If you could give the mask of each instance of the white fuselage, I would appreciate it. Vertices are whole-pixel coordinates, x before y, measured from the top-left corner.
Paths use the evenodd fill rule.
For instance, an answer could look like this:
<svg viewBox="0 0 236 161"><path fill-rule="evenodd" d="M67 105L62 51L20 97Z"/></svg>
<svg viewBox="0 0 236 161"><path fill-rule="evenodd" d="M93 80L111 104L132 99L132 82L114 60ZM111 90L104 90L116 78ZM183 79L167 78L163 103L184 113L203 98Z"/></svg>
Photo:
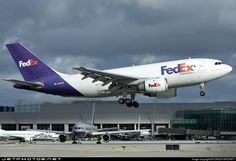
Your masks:
<svg viewBox="0 0 236 161"><path fill-rule="evenodd" d="M72 132L76 134L80 134L80 133L85 135L86 137L86 134L91 134L91 132L97 131L97 126L92 125L88 124L78 123L74 125L72 129Z"/></svg>
<svg viewBox="0 0 236 161"><path fill-rule="evenodd" d="M138 78L145 80L145 79L162 78L166 78L168 83L168 88L175 88L205 83L222 77L229 73L232 69L232 67L228 65L221 63L221 61L213 59L185 59L181 60L171 61L165 62L152 64L135 66L105 70L103 71L106 72L128 76ZM110 84L103 86L102 85L103 82L99 82L92 83L93 79L89 78L82 80L83 75L79 74L71 75L60 74L61 77L66 81L73 87L86 97L95 97L114 96L122 93L115 93L109 92L108 88Z"/></svg>

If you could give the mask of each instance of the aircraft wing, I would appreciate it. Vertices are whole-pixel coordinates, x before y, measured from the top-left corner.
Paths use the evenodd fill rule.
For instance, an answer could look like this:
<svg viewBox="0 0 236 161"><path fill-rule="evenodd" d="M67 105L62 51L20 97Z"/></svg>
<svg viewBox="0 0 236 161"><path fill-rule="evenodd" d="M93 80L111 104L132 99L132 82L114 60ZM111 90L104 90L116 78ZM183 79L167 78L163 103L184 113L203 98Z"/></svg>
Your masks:
<svg viewBox="0 0 236 161"><path fill-rule="evenodd" d="M113 127L111 128L107 128L97 129L98 132L102 132L111 131L117 131L119 129L117 127Z"/></svg>
<svg viewBox="0 0 236 161"><path fill-rule="evenodd" d="M0 134L0 138L2 139L6 139L17 140L23 140L26 138L22 137L21 137L13 135L8 135Z"/></svg>
<svg viewBox="0 0 236 161"><path fill-rule="evenodd" d="M15 84L16 85L27 88L38 89L43 87L43 84L39 82L33 82L35 83L31 82L24 81L13 79L2 79L4 80Z"/></svg>
<svg viewBox="0 0 236 161"><path fill-rule="evenodd" d="M0 138L7 138L8 136L1 133L0 134Z"/></svg>
<svg viewBox="0 0 236 161"><path fill-rule="evenodd" d="M122 88L124 86L126 86L130 83L140 79L141 78L131 77L129 76L112 73L98 70L86 68L84 67L76 67L72 69L74 69L79 70L84 77L82 79L92 78L94 80L91 82L95 83L95 82L99 81L103 82L102 86L104 86L110 83L112 83L109 87L110 90L114 89L115 90Z"/></svg>
<svg viewBox="0 0 236 161"><path fill-rule="evenodd" d="M52 130L42 130L36 129L38 130L30 129L26 129L26 131L36 131L50 133L61 134L63 134L61 133L66 134L71 132L58 131Z"/></svg>
<svg viewBox="0 0 236 161"><path fill-rule="evenodd" d="M98 132L94 132L90 133L94 136L97 136L107 134L114 135L129 134L141 134L142 132L142 130L120 130L118 131L110 131Z"/></svg>

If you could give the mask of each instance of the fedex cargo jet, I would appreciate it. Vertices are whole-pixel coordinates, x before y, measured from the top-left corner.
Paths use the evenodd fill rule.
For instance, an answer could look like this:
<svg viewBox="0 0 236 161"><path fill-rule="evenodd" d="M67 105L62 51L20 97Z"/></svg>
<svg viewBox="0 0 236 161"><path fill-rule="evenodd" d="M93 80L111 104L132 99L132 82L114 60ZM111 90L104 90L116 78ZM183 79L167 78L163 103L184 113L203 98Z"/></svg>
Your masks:
<svg viewBox="0 0 236 161"><path fill-rule="evenodd" d="M135 66L104 70L99 70L82 67L73 68L81 73L71 75L67 74L63 74L49 67L28 50L19 43L14 43L6 45L24 79L25 80L7 79L4 80L14 83L15 88L30 90L56 95L65 96L88 97L99 97L122 96L117 100L121 104L125 104L129 107L138 107L139 103L135 99L135 94L140 93L146 96L161 98L169 98L176 97L176 91L178 87L181 87L195 85L200 85L200 95L205 96L204 87L205 83L215 80L224 76L232 71L232 67L221 62L223 61L212 59L187 59L164 62L159 63Z"/></svg>

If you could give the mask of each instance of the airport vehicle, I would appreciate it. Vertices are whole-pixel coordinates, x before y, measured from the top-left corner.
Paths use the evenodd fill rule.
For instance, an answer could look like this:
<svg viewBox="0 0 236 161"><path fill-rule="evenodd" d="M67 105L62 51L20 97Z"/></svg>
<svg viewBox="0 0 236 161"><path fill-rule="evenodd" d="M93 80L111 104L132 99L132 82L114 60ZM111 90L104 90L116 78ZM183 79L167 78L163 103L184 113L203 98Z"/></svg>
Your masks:
<svg viewBox="0 0 236 161"><path fill-rule="evenodd" d="M94 125L95 109L95 102L93 102L93 108L91 124L80 123L76 123L72 128L72 131L68 133L63 133L59 135L59 140L60 142L64 142L68 140L73 140L72 144L77 144L76 140L78 140L78 143L81 144L81 138L97 138L97 144L101 144L101 140L104 142L108 142L111 140L111 136L118 136L122 137L127 136L125 137L132 136L138 136L136 137L142 136L146 136L151 135L151 130L149 129L139 129L140 126L139 125L137 130L119 130L116 128L110 128L98 129L97 126Z"/></svg>
<svg viewBox="0 0 236 161"><path fill-rule="evenodd" d="M33 141L33 140L38 138L40 136L42 137L43 136L48 138L49 136L53 137L51 136L55 137L56 135L55 133L39 131L35 130L27 130L23 131L17 130L9 130L11 131L0 129L0 138L7 139L21 140L19 141L22 142L29 141Z"/></svg>
<svg viewBox="0 0 236 161"><path fill-rule="evenodd" d="M82 67L77 67L73 68L81 73L71 75L59 73L55 70L50 68L19 43L14 43L6 45L24 79L25 80L7 79L4 80L14 83L14 87L20 89L32 90L49 94L64 96L93 97L123 96L117 100L121 104L125 104L129 107L138 107L139 103L135 99L135 93L141 93L146 96L161 98L172 98L177 96L177 88L187 86L196 85L200 84L200 95L203 96L205 95L204 87L205 83L215 80L224 76L232 71L232 67L223 63L222 61L214 59L190 59L192 58L144 65L143 65L104 70L99 70ZM130 98L126 97L130 94Z"/></svg>

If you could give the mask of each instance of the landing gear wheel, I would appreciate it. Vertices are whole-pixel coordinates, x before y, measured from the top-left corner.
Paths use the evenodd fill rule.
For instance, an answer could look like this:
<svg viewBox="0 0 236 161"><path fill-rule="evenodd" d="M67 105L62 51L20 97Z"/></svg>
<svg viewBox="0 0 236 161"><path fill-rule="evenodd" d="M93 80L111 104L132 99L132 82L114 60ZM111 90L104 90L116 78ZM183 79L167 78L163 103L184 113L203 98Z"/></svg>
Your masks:
<svg viewBox="0 0 236 161"><path fill-rule="evenodd" d="M200 95L203 96L205 96L205 92L204 91L200 91Z"/></svg>
<svg viewBox="0 0 236 161"><path fill-rule="evenodd" d="M73 141L72 144L77 144L77 142L75 141Z"/></svg>
<svg viewBox="0 0 236 161"><path fill-rule="evenodd" d="M200 94L201 96L205 96L204 87L205 87L205 83L201 83L200 86L200 90L201 88Z"/></svg>
<svg viewBox="0 0 236 161"><path fill-rule="evenodd" d="M137 101L133 101L132 105L134 106L132 107L138 108L139 107L139 103Z"/></svg>
<svg viewBox="0 0 236 161"><path fill-rule="evenodd" d="M135 96L134 92L132 95L131 93L131 99L128 99L126 96L126 94L121 98L118 99L118 103L120 104L124 104L125 103L127 107L132 107L133 106L135 108L139 107L139 103L136 101L134 101L135 97Z"/></svg>
<svg viewBox="0 0 236 161"><path fill-rule="evenodd" d="M118 98L118 103L120 104L124 104L125 103L125 99L124 98L120 98L119 100Z"/></svg>
<svg viewBox="0 0 236 161"><path fill-rule="evenodd" d="M126 102L127 107L131 107L132 105L132 100L128 99L125 99L125 104Z"/></svg>

